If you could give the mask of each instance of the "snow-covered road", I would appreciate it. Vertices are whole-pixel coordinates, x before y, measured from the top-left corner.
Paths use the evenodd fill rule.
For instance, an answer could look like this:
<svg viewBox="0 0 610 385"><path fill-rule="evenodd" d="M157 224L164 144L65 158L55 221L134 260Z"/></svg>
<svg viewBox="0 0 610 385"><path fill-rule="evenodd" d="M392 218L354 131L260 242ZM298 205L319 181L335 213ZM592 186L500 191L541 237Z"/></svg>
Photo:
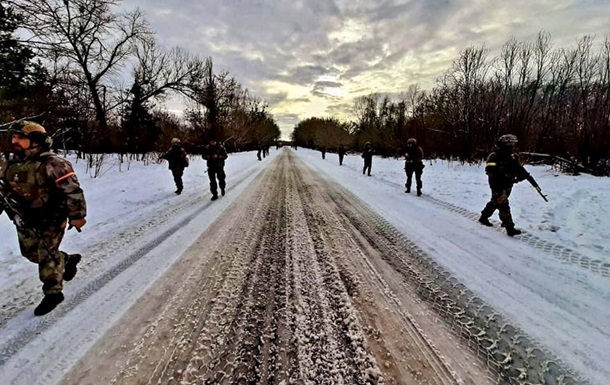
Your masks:
<svg viewBox="0 0 610 385"><path fill-rule="evenodd" d="M608 371L610 277L603 264L531 234L509 239L498 229L483 228L475 222L476 214L435 196L414 197L386 178L361 176L356 164L332 168L313 151L283 149L261 162L228 162L228 195L212 203L206 193L187 189L179 198L153 190L147 204L122 214L106 210L89 223L97 239L68 240L88 257L75 280L66 285L66 301L51 314L39 320L31 315L31 307L40 297L35 280L21 281L0 296L3 302L0 335L0 384L22 384L185 383L204 378L226 384L239 377L263 381L316 383L315 378L356 383L380 379L392 383L485 384L500 372L506 377L534 383L535 377L560 378L568 368L579 372L594 384L605 384ZM144 173L129 183L146 183L152 175ZM513 360L497 367L509 354ZM96 201L95 192L87 196ZM560 358L557 366L550 360Z"/></svg>

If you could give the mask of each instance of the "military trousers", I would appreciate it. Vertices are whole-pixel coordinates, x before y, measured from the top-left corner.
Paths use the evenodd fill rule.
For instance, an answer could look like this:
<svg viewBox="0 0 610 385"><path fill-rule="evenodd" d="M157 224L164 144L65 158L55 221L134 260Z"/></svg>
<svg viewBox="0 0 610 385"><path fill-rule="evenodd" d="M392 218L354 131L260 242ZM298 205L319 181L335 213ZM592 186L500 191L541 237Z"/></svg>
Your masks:
<svg viewBox="0 0 610 385"><path fill-rule="evenodd" d="M49 294L62 292L63 288L63 277L65 265L65 254L59 251L60 244L65 234L66 221L54 226L50 226L33 228L18 228L17 231L21 254L30 261L38 265L39 279L43 283L42 290L45 295Z"/></svg>
<svg viewBox="0 0 610 385"><path fill-rule="evenodd" d="M183 183L182 179L184 171L184 168L183 168L175 167L177 168L172 168L171 170L173 177L177 190L181 192L183 189Z"/></svg>
<svg viewBox="0 0 610 385"><path fill-rule="evenodd" d="M506 187L495 187L491 189L491 198L481 213L481 218L488 219L492 216L496 209L498 210L500 219L504 227L509 228L513 228L514 224L509 203L509 197L512 190L512 186L508 186Z"/></svg>
<svg viewBox="0 0 610 385"><path fill-rule="evenodd" d="M225 182L226 176L223 168L217 168L209 167L208 170L209 182L210 186L210 190L213 195L218 195L218 187L224 191L226 185Z"/></svg>

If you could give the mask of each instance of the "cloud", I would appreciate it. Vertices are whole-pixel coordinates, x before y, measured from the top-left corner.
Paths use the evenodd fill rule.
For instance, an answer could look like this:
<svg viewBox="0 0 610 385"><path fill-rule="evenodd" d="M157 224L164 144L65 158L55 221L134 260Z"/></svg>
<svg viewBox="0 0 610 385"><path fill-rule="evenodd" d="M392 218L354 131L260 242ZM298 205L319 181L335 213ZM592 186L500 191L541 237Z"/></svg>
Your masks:
<svg viewBox="0 0 610 385"><path fill-rule="evenodd" d="M449 69L462 50L472 46L489 48L491 57L497 54L504 43L513 36L520 41L533 41L540 31L550 32L556 48L569 48L584 34L596 34L599 40L610 33L610 5L607 1L591 0L514 0L509 2L468 0L380 0L376 2L361 0L235 0L222 2L209 0L182 0L171 6L160 0L124 0L123 8L141 7L161 43L167 46L181 46L193 54L212 57L218 70L227 70L253 94L266 98L275 116L286 116L304 118L310 113L323 114L344 118L355 97L374 92L400 93L416 82L425 90L433 87L437 78Z"/></svg>

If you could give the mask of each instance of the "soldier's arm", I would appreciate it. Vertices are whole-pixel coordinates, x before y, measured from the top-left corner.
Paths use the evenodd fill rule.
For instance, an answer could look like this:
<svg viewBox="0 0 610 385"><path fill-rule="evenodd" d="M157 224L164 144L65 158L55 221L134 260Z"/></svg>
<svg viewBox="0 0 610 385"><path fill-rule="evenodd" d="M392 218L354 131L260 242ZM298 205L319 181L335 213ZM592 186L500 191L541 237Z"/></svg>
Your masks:
<svg viewBox="0 0 610 385"><path fill-rule="evenodd" d="M221 146L220 149L220 158L223 159L227 159L228 157L228 155L224 146Z"/></svg>
<svg viewBox="0 0 610 385"><path fill-rule="evenodd" d="M55 190L65 197L68 213L69 220L82 219L86 217L86 203L83 191L81 188L76 175L70 163L66 160L53 156L48 159L46 163L46 169L49 180Z"/></svg>
<svg viewBox="0 0 610 385"><path fill-rule="evenodd" d="M491 153L487 158L485 170L486 174L491 176L496 174L498 170L497 159L497 157L495 153Z"/></svg>

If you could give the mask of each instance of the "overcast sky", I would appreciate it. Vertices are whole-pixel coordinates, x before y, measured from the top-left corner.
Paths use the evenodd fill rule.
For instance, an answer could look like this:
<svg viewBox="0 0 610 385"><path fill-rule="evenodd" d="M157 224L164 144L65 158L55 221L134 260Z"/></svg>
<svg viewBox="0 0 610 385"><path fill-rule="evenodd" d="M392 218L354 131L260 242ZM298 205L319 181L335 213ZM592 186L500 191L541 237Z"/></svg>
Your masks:
<svg viewBox="0 0 610 385"><path fill-rule="evenodd" d="M448 69L461 51L470 46L487 46L492 57L511 36L523 41L533 41L541 30L550 33L554 47L571 48L584 35L595 35L598 44L610 33L610 0L368 0L125 0L122 6L127 9L141 7L162 45L169 47L179 46L203 57L212 56L217 71L226 70L255 95L267 101L285 137L299 120L313 116L335 116L342 120L351 118L345 113L355 97L373 92L403 93L410 84L419 84L422 89L431 89L440 75Z"/></svg>

